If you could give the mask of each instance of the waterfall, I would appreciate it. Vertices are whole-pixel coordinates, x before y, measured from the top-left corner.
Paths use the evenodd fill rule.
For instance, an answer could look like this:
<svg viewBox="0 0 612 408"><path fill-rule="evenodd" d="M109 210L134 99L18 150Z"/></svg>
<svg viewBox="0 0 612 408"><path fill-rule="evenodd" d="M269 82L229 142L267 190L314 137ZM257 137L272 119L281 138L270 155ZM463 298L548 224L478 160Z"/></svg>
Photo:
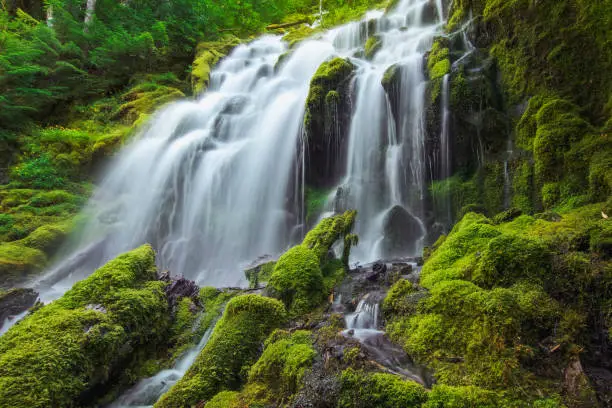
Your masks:
<svg viewBox="0 0 612 408"><path fill-rule="evenodd" d="M441 94L441 117L440 154L440 178L445 179L451 176L452 171L450 130L450 126L449 87L450 74L446 74L443 78ZM450 197L447 198L443 204L446 212L446 225L450 227L452 224L452 210Z"/></svg>
<svg viewBox="0 0 612 408"><path fill-rule="evenodd" d="M429 5L429 1L403 0L388 14L376 16L377 35L383 44L371 61L356 58L351 61L358 66L355 82L356 93L349 137L348 158L345 178L339 187L345 193L346 207L358 209L359 213L356 228L361 243L352 251L352 261L370 262L384 256L415 255L420 249L420 242L425 232L423 220L425 215L424 202L426 191L425 150L425 92L427 83L423 67L424 54L431 46L434 36L441 32L441 23L423 21L424 8ZM381 83L386 71L394 65L400 72L397 95L387 95ZM389 234L384 231L389 228L398 228L400 234L409 235L401 238L404 244L388 249Z"/></svg>
<svg viewBox="0 0 612 408"><path fill-rule="evenodd" d="M140 133L113 161L85 210L89 220L62 252L58 262L33 284L44 302L58 298L76 282L110 259L145 242L151 243L157 251L158 266L196 281L200 285L233 286L245 283L241 267L263 254L278 255L301 238L304 207L304 155L305 142L302 136L303 116L311 78L322 63L336 56L350 59L357 68L353 81L346 167L339 188L347 192L346 205L359 211L356 229L361 241L353 252L353 261L370 261L384 254L391 238L384 234L385 226L400 228L402 244L394 249L398 255L415 255L424 232L424 199L426 184L424 111L426 80L423 69L424 54L441 31L442 24L423 19L429 0L401 0L393 11L370 11L362 21L347 24L300 43L280 65L276 66L280 56L289 50L279 36L265 36L235 48L212 72L209 90L197 100L176 102L160 110ZM399 68L397 95L388 95L380 82L391 65ZM367 36L373 34L380 38L381 47L370 61L362 57Z"/></svg>

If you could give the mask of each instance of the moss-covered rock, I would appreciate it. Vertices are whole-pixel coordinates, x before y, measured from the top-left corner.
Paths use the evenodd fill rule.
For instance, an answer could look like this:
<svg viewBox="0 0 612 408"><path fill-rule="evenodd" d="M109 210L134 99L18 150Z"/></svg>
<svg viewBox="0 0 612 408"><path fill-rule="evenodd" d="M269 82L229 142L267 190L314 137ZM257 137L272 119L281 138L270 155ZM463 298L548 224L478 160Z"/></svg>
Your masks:
<svg viewBox="0 0 612 408"><path fill-rule="evenodd" d="M277 295L285 304L290 312L297 314L302 314L310 310L322 302L325 297L323 290L323 277L319 263L319 259L316 252L302 245L299 245L294 247L281 256L275 266L269 282L270 286L274 289Z"/></svg>
<svg viewBox="0 0 612 408"><path fill-rule="evenodd" d="M517 400L562 407L556 399L538 400L541 391L546 395L563 394L561 383L576 347L586 348L592 354L600 346L583 336L585 326L601 322L600 311L608 307L605 300L612 289L608 260L604 250L597 250L588 243L608 235L607 221L601 217L599 204L564 212L551 219L544 217L534 218L511 210L499 216L494 223L483 215L468 213L435 248L422 269L421 284L428 289L428 295L414 298L414 288L406 282L400 281L393 286L383 303L388 331L392 338L402 343L409 354L434 369L439 383L454 386L472 385L483 389L438 389L451 394L441 398L457 399L459 406L470 406L470 401L483 398L482 406L517 406ZM593 396L589 383L585 381L581 394ZM567 405L573 406L570 400L576 397L566 396ZM438 398L433 391L430 396L432 402Z"/></svg>
<svg viewBox="0 0 612 408"><path fill-rule="evenodd" d="M366 58L371 60L380 49L381 49L382 45L382 40L377 36L375 35L368 38L365 44L365 56Z"/></svg>
<svg viewBox="0 0 612 408"><path fill-rule="evenodd" d="M155 408L164 407L181 407L194 405L201 401L205 401L213 397L219 392L226 390L238 390L246 378L247 369L257 360L261 344L273 329L283 324L286 318L286 313L283 304L277 300L256 295L240 295L229 301L221 319L217 324L210 340L182 379L178 382L155 404Z"/></svg>
<svg viewBox="0 0 612 408"><path fill-rule="evenodd" d="M402 380L399 376L381 373L366 373L349 369L342 372L341 380L342 384L342 388L340 398L337 406L344 408L363 408L370 407L393 408L418 407L427 400L427 394L423 386L415 382Z"/></svg>
<svg viewBox="0 0 612 408"><path fill-rule="evenodd" d="M323 219L318 225L308 232L301 245L313 250L322 262L326 258L328 252L334 243L341 239L352 231L357 213L356 211L352 210L341 214Z"/></svg>
<svg viewBox="0 0 612 408"><path fill-rule="evenodd" d="M192 65L191 78L192 90L193 94L197 96L208 88L210 81L210 75L213 68L232 48L240 44L240 40L232 35L216 42L203 42L197 45L196 56Z"/></svg>
<svg viewBox="0 0 612 408"><path fill-rule="evenodd" d="M155 256L151 247L146 245L118 257L95 272L89 277L79 282L60 299L36 310L0 338L0 405L15 407L42 407L77 406L86 403L93 393L99 393L118 370L129 364L133 351L144 345L157 343L164 336L168 322L168 304L163 291L164 283L156 280Z"/></svg>
<svg viewBox="0 0 612 408"><path fill-rule="evenodd" d="M338 180L344 165L350 120L350 110L349 85L354 74L355 66L347 59L335 58L324 63L320 66L311 80L304 118L304 128L307 139L307 156L309 161L306 165L306 184L310 187L321 189L334 186Z"/></svg>
<svg viewBox="0 0 612 408"><path fill-rule="evenodd" d="M0 287L10 287L18 282L23 281L43 268L47 262L47 258L43 252L37 249L31 248L13 243L4 243L0 245Z"/></svg>

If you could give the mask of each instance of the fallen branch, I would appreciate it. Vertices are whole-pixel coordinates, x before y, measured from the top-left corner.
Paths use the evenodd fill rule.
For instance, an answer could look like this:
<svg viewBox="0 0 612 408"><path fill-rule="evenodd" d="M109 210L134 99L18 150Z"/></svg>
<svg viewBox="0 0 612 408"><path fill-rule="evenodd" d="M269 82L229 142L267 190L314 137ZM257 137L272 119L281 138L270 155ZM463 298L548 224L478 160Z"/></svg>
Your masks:
<svg viewBox="0 0 612 408"><path fill-rule="evenodd" d="M308 20L305 19L294 22L278 24L272 24L267 26L265 30L274 30L286 28L295 26L308 23Z"/></svg>

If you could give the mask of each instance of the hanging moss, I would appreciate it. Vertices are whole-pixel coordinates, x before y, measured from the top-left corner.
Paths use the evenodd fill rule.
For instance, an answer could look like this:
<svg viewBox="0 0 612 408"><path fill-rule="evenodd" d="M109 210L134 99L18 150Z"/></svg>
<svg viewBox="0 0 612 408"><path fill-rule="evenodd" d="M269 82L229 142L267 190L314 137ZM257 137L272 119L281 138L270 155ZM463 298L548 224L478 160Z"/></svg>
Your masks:
<svg viewBox="0 0 612 408"><path fill-rule="evenodd" d="M0 338L0 406L15 407L63 407L80 406L85 395L94 389L99 392L112 377L115 372L128 364L133 351L146 344L154 344L162 339L168 324L168 304L163 291L164 283L157 281L153 248L147 245L118 257L95 272L89 277L79 282L60 299L35 311Z"/></svg>
<svg viewBox="0 0 612 408"><path fill-rule="evenodd" d="M273 329L283 324L286 318L285 308L280 301L256 295L251 294L238 296L229 301L222 318L218 323L209 341L185 375L155 404L155 408L166 407L181 407L193 405L211 398L219 392L226 390L237 390L246 379L246 370L256 361L261 343Z"/></svg>
<svg viewBox="0 0 612 408"><path fill-rule="evenodd" d="M305 236L302 245L313 250L320 260L323 260L334 243L348 234L352 231L357 213L357 211L348 211L342 214L330 217L324 219Z"/></svg>

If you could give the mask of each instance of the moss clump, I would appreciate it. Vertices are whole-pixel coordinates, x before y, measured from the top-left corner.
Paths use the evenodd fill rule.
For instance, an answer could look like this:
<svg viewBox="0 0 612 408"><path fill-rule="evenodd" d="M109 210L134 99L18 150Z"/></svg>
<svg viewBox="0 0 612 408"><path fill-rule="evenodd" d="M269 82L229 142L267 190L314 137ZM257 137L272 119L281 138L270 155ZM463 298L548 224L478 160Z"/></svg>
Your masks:
<svg viewBox="0 0 612 408"><path fill-rule="evenodd" d="M416 311L416 303L411 301L411 295L418 291L410 281L404 279L400 279L390 288L382 304L383 311L387 316L400 315L404 315L412 313Z"/></svg>
<svg viewBox="0 0 612 408"><path fill-rule="evenodd" d="M292 248L280 257L275 266L269 282L270 285L291 312L299 315L307 312L322 302L325 296L323 289L323 277L316 252L302 245L299 245Z"/></svg>
<svg viewBox="0 0 612 408"><path fill-rule="evenodd" d="M163 291L164 283L157 281L153 248L146 245L118 257L78 283L60 299L36 310L0 338L0 405L15 407L41 407L81 405L81 398L90 391L100 392L117 371L128 364L134 351L147 344L155 344L163 338L168 322L168 304Z"/></svg>
<svg viewBox="0 0 612 408"><path fill-rule="evenodd" d="M341 379L341 392L339 401L337 406L340 408L365 408L369 407L396 408L414 407L421 406L427 399L427 394L423 386L415 382L402 380L401 378L395 375L379 373L368 373L348 369L342 372Z"/></svg>
<svg viewBox="0 0 612 408"><path fill-rule="evenodd" d="M461 408L475 407L482 408L509 408L517 405L513 405L499 394L495 392L471 386L461 387L452 387L444 385L435 385L429 394L427 403L422 406L425 408L440 408L444 407Z"/></svg>
<svg viewBox="0 0 612 408"><path fill-rule="evenodd" d="M210 340L182 379L178 382L155 404L155 408L166 407L180 407L194 405L201 401L211 398L219 392L226 390L237 390L246 378L246 370L256 361L260 345L272 330L283 324L286 318L285 308L280 301L256 295L242 295L234 298L228 302L224 313L217 325Z"/></svg>
<svg viewBox="0 0 612 408"><path fill-rule="evenodd" d="M448 40L443 38L437 38L434 42L431 50L427 58L427 67L429 74L429 79L434 80L439 79L450 72L451 65L449 55ZM433 100L438 98L432 98Z"/></svg>
<svg viewBox="0 0 612 408"><path fill-rule="evenodd" d="M307 234L303 241L302 245L313 250L320 260L324 260L333 244L351 232L353 228L357 212L353 211L348 211L343 214L323 219L320 223Z"/></svg>
<svg viewBox="0 0 612 408"><path fill-rule="evenodd" d="M269 287L278 298L282 300L291 314L295 316L307 313L321 303L329 294L333 288L342 278L344 274L344 262L336 259L330 259L328 255L333 245L338 241L343 240L345 247L343 257L346 261L350 253L350 249L357 241L356 236L351 233L356 215L356 211L348 211L343 214L323 219L319 224L308 233L301 244L294 247L281 256L275 265L269 281Z"/></svg>
<svg viewBox="0 0 612 408"><path fill-rule="evenodd" d="M47 258L43 252L37 249L27 247L13 243L4 243L0 245L0 286L10 287L15 283L23 280L35 273L40 271L46 265Z"/></svg>
<svg viewBox="0 0 612 408"><path fill-rule="evenodd" d="M233 408L238 406L238 400L239 392L235 391L222 391L216 395L206 403L205 408Z"/></svg>
<svg viewBox="0 0 612 408"><path fill-rule="evenodd" d="M366 58L371 60L380 49L381 49L382 45L382 41L379 37L375 36L370 36L367 40L365 44L365 56Z"/></svg>
<svg viewBox="0 0 612 408"><path fill-rule="evenodd" d="M408 353L434 369L439 383L445 385L482 387L477 393L493 399L482 406L515 406L517 400L541 404L553 404L555 399L538 400L538 395L561 394L560 380L577 347L598 350L583 334L597 329L588 327L598 324L612 288L606 251L592 246L591 242L606 242L611 233L606 220L600 216L601 203L567 211L550 218L505 213L494 223L483 215L469 213L457 224L446 238L437 245L422 269L421 284L429 290L427 296L420 296L418 305L410 303L412 286L400 281L390 291L384 303L388 323L387 330L392 338L402 343ZM453 389L452 393L463 394L460 405L469 403L470 389ZM590 395L590 388L586 385L583 391Z"/></svg>
<svg viewBox="0 0 612 408"><path fill-rule="evenodd" d="M266 340L264 352L257 362L250 368L247 384L239 399L244 402L249 402L253 404L254 400L260 404L273 405L282 401L286 401L299 390L305 372L312 364L317 353L313 347L313 342L311 333L307 331L297 331L290 333L285 331L277 330Z"/></svg>

